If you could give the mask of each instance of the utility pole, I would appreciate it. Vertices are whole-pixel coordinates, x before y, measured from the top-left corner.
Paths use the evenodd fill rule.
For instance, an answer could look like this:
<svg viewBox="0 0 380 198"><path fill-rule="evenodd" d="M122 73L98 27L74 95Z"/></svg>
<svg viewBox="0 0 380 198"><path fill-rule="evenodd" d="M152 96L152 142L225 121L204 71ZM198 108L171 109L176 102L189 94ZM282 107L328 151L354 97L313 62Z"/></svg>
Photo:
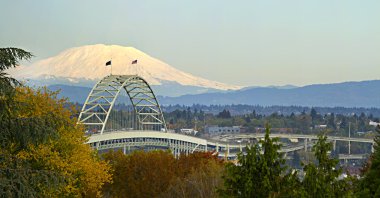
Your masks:
<svg viewBox="0 0 380 198"><path fill-rule="evenodd" d="M348 154L351 155L351 145L350 140L347 142L349 143L348 147L350 148L348 148L349 150ZM351 135L351 131L350 128L351 130L350 124L351 126L351 122L349 122L349 139L350 139Z"/></svg>
<svg viewBox="0 0 380 198"><path fill-rule="evenodd" d="M197 117L194 117L194 129L196 132L197 128L197 121L198 121Z"/></svg>

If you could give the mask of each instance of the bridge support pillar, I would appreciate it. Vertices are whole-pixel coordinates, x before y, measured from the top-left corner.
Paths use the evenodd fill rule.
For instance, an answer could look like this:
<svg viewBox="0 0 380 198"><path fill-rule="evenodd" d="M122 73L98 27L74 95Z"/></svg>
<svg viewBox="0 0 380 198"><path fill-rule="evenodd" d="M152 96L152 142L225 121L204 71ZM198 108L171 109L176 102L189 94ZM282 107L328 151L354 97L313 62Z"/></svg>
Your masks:
<svg viewBox="0 0 380 198"><path fill-rule="evenodd" d="M185 147L186 153L186 155L189 155L189 151L190 147L189 149L189 143L188 142L184 143L186 144L186 149Z"/></svg>
<svg viewBox="0 0 380 198"><path fill-rule="evenodd" d="M181 152L180 143L177 139L176 144L176 149L177 147L176 152L176 157L179 158Z"/></svg>
<svg viewBox="0 0 380 198"><path fill-rule="evenodd" d="M124 143L123 150L124 156L126 153L126 145Z"/></svg>
<svg viewBox="0 0 380 198"><path fill-rule="evenodd" d="M177 150L177 147L176 142L177 141L173 140L173 153L175 157L176 159L177 157L177 152L178 154Z"/></svg>
<svg viewBox="0 0 380 198"><path fill-rule="evenodd" d="M336 151L336 140L334 140L333 143L333 151Z"/></svg>
<svg viewBox="0 0 380 198"><path fill-rule="evenodd" d="M351 141L348 141L348 154L351 155Z"/></svg>
<svg viewBox="0 0 380 198"><path fill-rule="evenodd" d="M306 153L307 151L307 141L308 141L306 137L304 140L304 145L305 149L304 147Z"/></svg>
<svg viewBox="0 0 380 198"><path fill-rule="evenodd" d="M227 147L226 151L227 155L226 153L227 158L227 160L230 153L229 143L228 145L227 143Z"/></svg>

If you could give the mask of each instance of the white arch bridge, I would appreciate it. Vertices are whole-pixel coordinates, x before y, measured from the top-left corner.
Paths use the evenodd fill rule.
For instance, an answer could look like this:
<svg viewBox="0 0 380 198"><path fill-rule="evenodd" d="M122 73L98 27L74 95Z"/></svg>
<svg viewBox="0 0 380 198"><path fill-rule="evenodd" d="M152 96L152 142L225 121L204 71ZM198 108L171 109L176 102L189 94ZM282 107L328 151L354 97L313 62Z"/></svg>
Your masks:
<svg viewBox="0 0 380 198"><path fill-rule="evenodd" d="M245 145L241 143L231 143L212 141L191 136L168 132L163 114L154 92L146 81L141 77L134 75L109 75L98 82L92 89L83 106L77 122L86 126L86 133L90 136L88 143L94 148L99 150L116 149L122 149L125 153L135 149L170 149L176 157L181 153L191 153L195 151L217 151L220 156L234 158L237 153L244 150ZM295 146L282 148L281 152L285 153L308 148L313 144L307 144L308 141L314 140L318 137L311 135L297 135L271 134L271 137L276 137L292 139L304 139L305 144L300 144ZM373 139L357 138L351 138L329 137L329 140L335 141L361 142L373 144ZM258 139L263 138L263 134L250 134L248 135L241 135L233 138L245 138ZM345 159L350 157L345 155Z"/></svg>

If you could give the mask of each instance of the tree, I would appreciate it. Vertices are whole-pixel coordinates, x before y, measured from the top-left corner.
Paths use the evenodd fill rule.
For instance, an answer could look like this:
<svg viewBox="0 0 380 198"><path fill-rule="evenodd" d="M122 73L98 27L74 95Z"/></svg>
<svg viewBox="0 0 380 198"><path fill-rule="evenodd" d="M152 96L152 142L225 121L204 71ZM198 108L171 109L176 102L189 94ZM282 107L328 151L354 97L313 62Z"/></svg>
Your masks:
<svg viewBox="0 0 380 198"><path fill-rule="evenodd" d="M313 107L310 112L310 117L311 115L313 122L316 118L317 116L317 112Z"/></svg>
<svg viewBox="0 0 380 198"><path fill-rule="evenodd" d="M104 188L104 195L110 197L217 197L215 188L221 184L221 173L223 169L223 162L216 157L215 153L207 152L197 152L187 155L181 155L179 159L175 159L173 155L168 151L157 150L148 152L140 151L136 151L131 154L125 155L120 151L111 151L104 154L104 158L110 163L114 170L113 183L106 184Z"/></svg>
<svg viewBox="0 0 380 198"><path fill-rule="evenodd" d="M344 179L338 179L342 172L342 168L337 168L338 160L331 158L328 154L332 147L331 143L327 143L327 136L323 133L319 134L317 143L313 147L314 154L317 160L317 164L313 163L308 164L304 166L305 176L303 182L302 180L303 189L299 189L304 191L308 197L318 198L319 197L323 198L326 197L348 197L351 193L349 183Z"/></svg>
<svg viewBox="0 0 380 198"><path fill-rule="evenodd" d="M0 135L0 141L3 148L7 147L11 142L10 138L15 138L14 134L10 134L9 127L16 127L23 126L18 123L14 123L15 121L22 122L26 122L23 120L11 120L10 116L14 107L13 101L13 97L15 89L14 90L15 85L19 85L18 81L13 78L8 76L4 71L11 68L18 66L20 60L28 60L32 57L31 53L21 49L15 48L0 48L0 123L1 121L0 129L2 129Z"/></svg>
<svg viewBox="0 0 380 198"><path fill-rule="evenodd" d="M225 109L223 111L219 113L217 117L220 118L227 119L231 118L231 115L229 111Z"/></svg>
<svg viewBox="0 0 380 198"><path fill-rule="evenodd" d="M175 172L176 172L176 177L171 184L166 193L163 194L163 197L219 197L218 196L216 189L222 186L222 180L221 176L224 168L224 162L218 158L217 153L213 152L195 152L188 155L181 155L179 159L177 160Z"/></svg>
<svg viewBox="0 0 380 198"><path fill-rule="evenodd" d="M312 121L312 127L314 128L317 122L318 116L317 112L313 107L310 112L310 114Z"/></svg>
<svg viewBox="0 0 380 198"><path fill-rule="evenodd" d="M105 160L111 164L114 170L113 179L113 183L105 185L104 194L113 197L158 197L168 189L175 176L174 168L175 166L175 157L168 151L157 150L157 151L146 152L142 151L136 151L129 155L125 155L120 151L114 152L112 151L104 155Z"/></svg>
<svg viewBox="0 0 380 198"><path fill-rule="evenodd" d="M378 134L375 138L374 153L370 156L369 160L366 164L365 170L363 175L363 179L360 180L359 183L357 191L357 196L360 197L379 197L380 195L380 141L380 126L378 126L377 129Z"/></svg>
<svg viewBox="0 0 380 198"><path fill-rule="evenodd" d="M278 138L269 139L270 129L268 123L266 127L266 132L264 140L260 140L258 144L246 147L246 156L239 152L238 157L238 166L231 163L226 165L226 171L224 177L224 188L219 191L222 196L233 197L266 197L277 196L283 191L288 191L288 187L294 185L295 178L293 174L286 174L285 158L279 152L281 146L278 142Z"/></svg>
<svg viewBox="0 0 380 198"><path fill-rule="evenodd" d="M1 132L0 135L1 146L0 165L0 187L5 196L30 197L73 196L100 196L100 190L103 184L110 181L109 166L104 162L100 161L96 153L86 143L88 139L84 136L83 127L76 124L77 120L71 116L75 114L73 106L69 109L65 108L66 101L62 99L57 99L57 93L42 89L34 90L27 87L17 87L12 98L7 105L8 113L2 115L0 119Z"/></svg>
<svg viewBox="0 0 380 198"><path fill-rule="evenodd" d="M327 121L327 125L329 128L336 129L335 116L334 112L333 114L332 112L331 115L330 114Z"/></svg>
<svg viewBox="0 0 380 198"><path fill-rule="evenodd" d="M15 48L0 48L0 93L1 95L5 94L5 91L8 91L14 87L14 85L19 85L18 81L13 78L8 76L4 71L11 68L18 66L20 61L23 60L28 60L33 56L31 53L21 49Z"/></svg>

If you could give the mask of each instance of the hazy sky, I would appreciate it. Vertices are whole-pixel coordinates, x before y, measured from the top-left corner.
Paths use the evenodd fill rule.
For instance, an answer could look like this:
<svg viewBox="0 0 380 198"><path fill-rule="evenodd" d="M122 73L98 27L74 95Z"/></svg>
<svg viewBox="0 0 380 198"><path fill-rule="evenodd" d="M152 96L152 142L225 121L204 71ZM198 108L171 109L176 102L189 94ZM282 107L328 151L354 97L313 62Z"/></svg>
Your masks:
<svg viewBox="0 0 380 198"><path fill-rule="evenodd" d="M65 49L82 45L102 43L136 47L152 56L162 60L177 68L208 79L239 85L282 85L286 84L305 85L305 84L380 79L380 0L271 0L251 1L193 0L184 1L176 0L120 0L116 1L108 0L0 0L0 47L11 46L21 47L31 51L37 56L33 61L55 55Z"/></svg>

